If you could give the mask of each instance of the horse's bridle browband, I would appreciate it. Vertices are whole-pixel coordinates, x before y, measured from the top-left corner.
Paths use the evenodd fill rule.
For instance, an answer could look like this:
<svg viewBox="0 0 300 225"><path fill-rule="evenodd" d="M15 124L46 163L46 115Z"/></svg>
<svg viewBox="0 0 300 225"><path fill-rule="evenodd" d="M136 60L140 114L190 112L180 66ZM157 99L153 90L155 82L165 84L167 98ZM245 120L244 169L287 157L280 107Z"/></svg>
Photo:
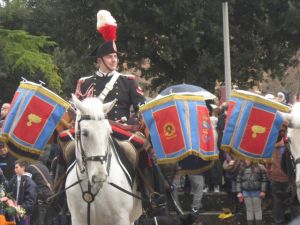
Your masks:
<svg viewBox="0 0 300 225"><path fill-rule="evenodd" d="M78 121L78 130L76 133L76 144L78 144L79 142L80 149L82 156L82 160L85 165L87 161L98 161L102 164L108 160L108 152L110 151L106 151L105 155L93 156L91 156L87 157L84 151L84 149L82 145L81 138L81 133L80 122L86 120L99 120L106 119L106 117L102 118L95 118L94 116L88 115L82 115Z"/></svg>

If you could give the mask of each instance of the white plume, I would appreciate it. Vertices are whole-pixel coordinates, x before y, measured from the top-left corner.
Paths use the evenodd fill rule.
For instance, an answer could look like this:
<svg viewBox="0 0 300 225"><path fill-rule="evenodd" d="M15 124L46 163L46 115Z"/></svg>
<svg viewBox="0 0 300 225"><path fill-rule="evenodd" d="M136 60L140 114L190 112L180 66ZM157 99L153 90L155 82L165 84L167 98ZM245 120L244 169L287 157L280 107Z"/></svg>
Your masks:
<svg viewBox="0 0 300 225"><path fill-rule="evenodd" d="M115 25L115 26L117 25L116 21L112 16L110 12L106 10L99 10L97 14L97 28L98 30L101 26L102 27L107 24L111 25Z"/></svg>

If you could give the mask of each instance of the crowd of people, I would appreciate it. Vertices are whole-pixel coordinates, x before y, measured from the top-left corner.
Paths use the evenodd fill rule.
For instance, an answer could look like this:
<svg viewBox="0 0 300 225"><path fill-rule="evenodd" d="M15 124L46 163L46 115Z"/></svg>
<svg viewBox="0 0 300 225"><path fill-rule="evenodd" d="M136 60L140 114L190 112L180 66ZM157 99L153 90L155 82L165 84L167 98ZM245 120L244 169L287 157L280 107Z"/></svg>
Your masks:
<svg viewBox="0 0 300 225"><path fill-rule="evenodd" d="M288 142L286 138L287 131L287 127L284 123L281 127L273 153L271 162L261 163L252 162L246 159L242 159L231 153L220 151L220 156L213 167L209 170L201 174L185 176L188 180L193 196L193 200L191 204L191 212L203 212L202 200L203 194L208 191L217 193L221 190L227 192L233 204L232 213L245 212L247 223L251 225L255 224L260 225L263 219L262 201L271 201L274 225L282 225L286 224L299 215L299 204L295 190L295 169L292 164L291 157L288 147ZM218 124L217 128L219 137L218 145L219 149L224 129L227 112L227 103L223 103L219 108L218 113ZM277 97L270 94L265 95L266 98L290 106L294 103L300 101L300 93L296 94L292 103L289 100L289 95L285 92L278 92ZM174 186L177 187L182 183L182 176L174 181Z"/></svg>

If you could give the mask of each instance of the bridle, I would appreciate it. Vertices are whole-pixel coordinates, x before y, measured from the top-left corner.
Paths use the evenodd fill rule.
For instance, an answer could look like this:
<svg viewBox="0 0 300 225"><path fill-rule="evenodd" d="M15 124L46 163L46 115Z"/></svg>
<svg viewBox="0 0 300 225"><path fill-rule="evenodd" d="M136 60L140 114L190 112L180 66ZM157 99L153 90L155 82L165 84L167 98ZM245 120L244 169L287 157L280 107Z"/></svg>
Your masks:
<svg viewBox="0 0 300 225"><path fill-rule="evenodd" d="M79 120L77 122L76 140L75 138L76 146L76 148L80 150L81 154L81 160L83 164L83 168L80 168L78 162L76 166L78 166L81 174L87 173L86 174L88 178L87 162L91 161L95 162L99 162L103 165L105 162L107 163L106 170L109 176L111 157L112 154L109 145L107 148L104 155L88 156L86 156L86 153L83 146L81 137L85 134L83 132L81 129L80 123L83 121L89 120L100 121L106 119L105 117L101 118L97 118L93 116L89 115L81 115ZM93 184L89 181L91 180L87 179L88 183L87 184L87 190L84 190L81 180L79 176L78 170L76 170L77 179L78 179L82 194L83 201L84 200L87 204L87 224L89 225L91 224L90 215L90 210L91 204L94 200L96 195L98 194L100 190L100 186L97 186L95 192L92 191L92 188ZM110 136L108 142L112 143L112 140Z"/></svg>
<svg viewBox="0 0 300 225"><path fill-rule="evenodd" d="M106 150L104 155L87 156L82 143L82 135L85 135L81 129L80 122L89 120L100 121L106 119L105 117L101 118L97 118L93 116L89 115L81 115L77 122L77 126L75 142L77 150L80 150L81 156L81 161L83 162L83 166L81 169L78 162L75 165L76 169L77 181L72 184L64 189L66 190L78 184L80 187L83 200L87 203L87 225L91 225L91 203L94 201L95 197L99 192L101 188L100 186L95 187L93 193L92 189L93 185L88 178L87 181L87 189L84 190L82 182L86 180L79 177L79 173L83 174L85 173L88 177L87 162L92 161L100 162L103 165L106 161L106 169L108 176L109 176L112 153L116 154L115 146L113 140L111 136L109 136L108 141L108 146ZM121 191L135 198L148 203L149 204L152 202L147 199L139 196L135 194L112 182L108 182L106 183ZM79 172L77 169L79 167Z"/></svg>
<svg viewBox="0 0 300 225"><path fill-rule="evenodd" d="M82 173L84 172L88 173L86 166L88 161L97 161L101 163L103 165L106 161L107 163L107 171L109 174L109 166L110 162L111 154L110 148L107 148L104 155L88 156L87 157L84 148L82 144L81 136L84 135L83 130L82 132L80 124L82 121L91 120L100 121L107 118L97 118L93 116L89 115L82 115L78 121L77 123L78 125L78 129L76 132L76 146L79 150L80 148L81 155L81 159L83 163L83 168L79 168ZM111 138L109 138L109 141L111 141Z"/></svg>

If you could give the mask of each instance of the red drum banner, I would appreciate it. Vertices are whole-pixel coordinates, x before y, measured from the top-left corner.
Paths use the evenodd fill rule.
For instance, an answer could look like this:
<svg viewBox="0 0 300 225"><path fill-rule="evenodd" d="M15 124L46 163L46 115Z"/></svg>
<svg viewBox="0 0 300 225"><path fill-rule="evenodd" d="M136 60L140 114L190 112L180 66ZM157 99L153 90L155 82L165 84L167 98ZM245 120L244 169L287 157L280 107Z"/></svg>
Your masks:
<svg viewBox="0 0 300 225"><path fill-rule="evenodd" d="M23 157L36 160L42 153L45 145L51 136L57 124L60 120L65 112L70 106L70 104L59 97L59 96L42 86L31 82L21 82L21 83L15 94L12 102L10 111L4 123L2 130L1 139L6 142L12 154L17 157Z"/></svg>
<svg viewBox="0 0 300 225"><path fill-rule="evenodd" d="M194 155L206 160L218 158L217 144L215 138L214 128L210 120L209 113L204 98L200 96L186 95L172 94L167 96L153 100L140 108L146 125L150 132L151 140L157 157L158 163L163 163L176 162L182 160L190 155Z"/></svg>
<svg viewBox="0 0 300 225"><path fill-rule="evenodd" d="M283 119L277 111L288 112L290 108L277 102L266 99L263 97L253 93L245 91L234 91L231 97L228 110L226 126L224 131L221 145L221 149L232 151L240 156L250 159L254 161L267 160L271 159L280 128L284 121Z"/></svg>

